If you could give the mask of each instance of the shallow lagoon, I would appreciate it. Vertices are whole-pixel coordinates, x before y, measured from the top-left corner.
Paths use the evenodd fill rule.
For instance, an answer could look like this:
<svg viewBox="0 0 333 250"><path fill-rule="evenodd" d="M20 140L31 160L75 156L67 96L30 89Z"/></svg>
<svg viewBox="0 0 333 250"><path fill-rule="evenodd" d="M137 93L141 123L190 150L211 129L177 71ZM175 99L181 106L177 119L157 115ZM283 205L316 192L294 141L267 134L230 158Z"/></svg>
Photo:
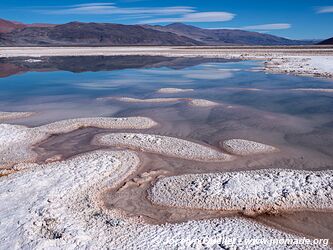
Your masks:
<svg viewBox="0 0 333 250"><path fill-rule="evenodd" d="M168 175L221 171L228 170L232 171L264 168L321 169L333 169L333 93L299 91L293 90L299 88L333 88L333 81L311 78L273 74L267 74L260 70L261 62L251 61L233 61L213 59L146 57L71 57L67 58L41 58L41 61L28 61L24 59L1 60L0 97L0 111L39 111L37 116L26 119L10 121L13 123L35 125L66 118L94 116L149 116L157 121L162 125L145 132L172 136L209 144L220 148L220 142L225 139L238 138L253 140L276 146L280 149L279 153L262 156L245 157L230 163L209 164L197 163L141 153L145 160L141 170L132 177L155 170L166 170ZM127 189L113 190L105 194L105 205L123 209L131 216L146 216L148 222L154 223L173 222L219 216L226 216L226 214L209 214L196 211L189 213L175 209L156 208L147 202L145 192L150 183L141 186L129 185ZM272 216L266 215L255 219L288 230L319 237L332 237L331 221L333 216L329 213L298 212L290 215ZM60 154L64 158L94 149L89 143L94 134L106 131L94 129L83 129L76 132L51 138L36 148L41 160ZM96 99L104 96L125 96L137 98L186 97L200 98L222 103L222 106L211 108L190 107L184 103L142 104L113 101L104 101ZM157 90L164 87L192 88L196 91L177 94L157 94ZM316 230L322 233L316 235Z"/></svg>

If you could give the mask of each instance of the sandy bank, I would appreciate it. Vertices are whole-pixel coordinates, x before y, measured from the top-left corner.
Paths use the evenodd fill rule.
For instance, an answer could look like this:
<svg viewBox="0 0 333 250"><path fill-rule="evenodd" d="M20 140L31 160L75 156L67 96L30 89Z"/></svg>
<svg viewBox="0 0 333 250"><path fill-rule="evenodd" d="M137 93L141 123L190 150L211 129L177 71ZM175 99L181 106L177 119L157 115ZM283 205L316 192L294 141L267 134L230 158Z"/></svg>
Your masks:
<svg viewBox="0 0 333 250"><path fill-rule="evenodd" d="M250 238L281 239L292 239L296 241L299 237L270 228L246 219L236 217L211 220L192 221L178 224L148 225L128 221L118 217L110 211L105 211L99 201L99 194L107 187L115 187L138 167L139 159L135 153L128 151L93 151L65 161L40 165L36 164L22 164L26 170L0 179L0 209L1 223L0 232L1 248L6 249L20 248L33 249L103 249L107 248L114 249L172 249L176 248L181 249L211 247L218 247L225 237L243 240ZM249 244L222 242L223 246L232 247L238 246L244 249L261 249L266 246L256 242ZM290 245L291 249L309 249L309 245ZM310 249L329 249L329 247L315 246ZM271 245L271 249L281 249L281 245Z"/></svg>
<svg viewBox="0 0 333 250"><path fill-rule="evenodd" d="M233 139L229 140L223 141L222 146L225 151L232 154L245 156L248 155L264 153L268 153L278 151L275 147L260 143L252 141L240 139Z"/></svg>
<svg viewBox="0 0 333 250"><path fill-rule="evenodd" d="M44 140L53 134L66 133L85 127L93 127L111 129L145 129L150 128L156 125L154 121L148 118L142 117L116 118L99 117L94 118L83 118L64 120L36 127L31 128L19 125L0 124L0 135L1 139L0 144L0 167L7 167L18 162L29 161L33 161L36 157L36 153L32 150L32 146Z"/></svg>
<svg viewBox="0 0 333 250"><path fill-rule="evenodd" d="M2 121L17 119L29 117L35 114L34 112L0 112L0 122L4 122Z"/></svg>
<svg viewBox="0 0 333 250"><path fill-rule="evenodd" d="M191 92L195 90L193 89L188 89L172 88L162 88L156 91L158 92L156 93L167 94L182 93L187 92Z"/></svg>
<svg viewBox="0 0 333 250"><path fill-rule="evenodd" d="M102 100L114 100L131 103L170 103L187 102L190 106L201 107L212 107L217 106L220 104L215 102L203 99L182 98L154 98L142 99L126 97L103 97L97 99Z"/></svg>
<svg viewBox="0 0 333 250"><path fill-rule="evenodd" d="M107 146L116 146L125 147L137 150L165 155L167 156L186 159L190 160L203 161L215 161L215 162L232 160L234 158L232 156L221 152L211 147L203 145L189 141L172 137L157 135L133 133L112 133L108 134L102 135L97 135L94 140L95 144Z"/></svg>
<svg viewBox="0 0 333 250"><path fill-rule="evenodd" d="M321 171L313 172L309 171L281 170L268 169L255 171L235 172L204 174L193 174L161 178L151 189L149 196L152 202L160 205L191 208L222 210L235 210L247 214L255 214L288 210L308 209L321 210L333 210L333 171Z"/></svg>

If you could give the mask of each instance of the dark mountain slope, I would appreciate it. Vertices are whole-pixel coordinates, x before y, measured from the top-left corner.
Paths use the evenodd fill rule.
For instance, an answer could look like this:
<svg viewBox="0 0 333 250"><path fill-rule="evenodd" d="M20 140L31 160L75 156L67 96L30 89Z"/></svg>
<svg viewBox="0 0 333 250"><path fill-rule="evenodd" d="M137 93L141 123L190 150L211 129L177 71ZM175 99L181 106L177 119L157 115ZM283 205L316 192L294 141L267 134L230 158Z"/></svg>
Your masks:
<svg viewBox="0 0 333 250"><path fill-rule="evenodd" d="M172 33L164 32L145 28L138 25L126 25L103 23L88 23L72 22L67 24L59 25L52 27L28 27L11 31L13 32L2 34L0 36L0 45L20 46L33 45L87 45L91 46L98 45L180 45L201 45L202 43L198 41Z"/></svg>
<svg viewBox="0 0 333 250"><path fill-rule="evenodd" d="M163 26L153 26L145 25L145 27L150 27L150 28L162 31L171 32L180 35L186 36L193 39L204 43L208 45L224 45L228 44L243 45L289 45L308 44L307 42L303 41L290 40L285 38L275 36L256 32L252 32L240 30L222 29L204 29L193 26L180 23L174 23L169 25Z"/></svg>
<svg viewBox="0 0 333 250"><path fill-rule="evenodd" d="M333 45L333 37L331 38L330 38L320 42L319 45Z"/></svg>

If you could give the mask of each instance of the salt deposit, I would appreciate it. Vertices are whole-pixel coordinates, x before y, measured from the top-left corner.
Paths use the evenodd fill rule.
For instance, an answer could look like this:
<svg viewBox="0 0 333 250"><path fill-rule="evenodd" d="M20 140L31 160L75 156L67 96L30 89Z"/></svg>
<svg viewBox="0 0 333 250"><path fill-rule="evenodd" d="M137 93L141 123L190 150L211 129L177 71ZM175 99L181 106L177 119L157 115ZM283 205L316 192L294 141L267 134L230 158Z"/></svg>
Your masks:
<svg viewBox="0 0 333 250"><path fill-rule="evenodd" d="M269 72L280 73L286 73L300 75L315 76L333 78L333 63L332 48L322 47L312 48L302 47L295 48L291 47L265 47L257 48L252 46L236 47L224 46L215 47L188 47L184 46L178 47L169 47L165 46L161 47L152 46L142 47L134 47L86 47L82 48L76 47L13 47L3 47L0 52L0 57L31 57L54 56L123 56L127 55L150 56L183 57L194 57L217 58L249 60L261 60L265 61L265 70Z"/></svg>
<svg viewBox="0 0 333 250"><path fill-rule="evenodd" d="M194 89L188 89L172 88L162 88L158 90L157 93L168 94L181 93L194 91Z"/></svg>
<svg viewBox="0 0 333 250"><path fill-rule="evenodd" d="M150 128L156 125L154 121L148 118L142 117L116 118L97 117L95 118L83 118L64 120L36 127L31 128L19 125L0 124L0 167L7 167L15 163L25 161L33 161L36 157L36 153L32 150L32 146L44 140L53 134L66 133L85 127L93 127L115 129L145 129Z"/></svg>
<svg viewBox="0 0 333 250"><path fill-rule="evenodd" d="M228 140L224 141L222 145L224 150L228 152L229 153L237 155L244 155L242 156L249 155L263 153L267 153L277 151L275 147L256 142L247 140L239 139L230 139L232 140Z"/></svg>
<svg viewBox="0 0 333 250"><path fill-rule="evenodd" d="M104 97L98 99L103 100L116 100L124 102L133 103L172 103L183 102L181 101L187 102L190 106L203 107L213 107L219 105L219 103L203 99L182 98L157 98L143 99L124 97Z"/></svg>
<svg viewBox="0 0 333 250"><path fill-rule="evenodd" d="M25 118L31 116L35 114L34 112L0 112L0 122L8 120L18 119L21 118Z"/></svg>
<svg viewBox="0 0 333 250"><path fill-rule="evenodd" d="M105 146L116 146L125 147L137 150L165 155L167 156L186 159L200 161L211 161L215 162L232 160L234 158L232 156L221 152L211 147L185 140L167 136L133 133L111 133L103 135L97 135L94 140L94 143Z"/></svg>
<svg viewBox="0 0 333 250"><path fill-rule="evenodd" d="M246 214L273 213L285 210L311 209L320 210L333 210L333 171L305 171L274 169L252 171L184 175L161 178L151 189L149 196L152 202L159 205L189 208L239 211Z"/></svg>
<svg viewBox="0 0 333 250"><path fill-rule="evenodd" d="M287 239L298 242L302 237L279 231L257 223L251 220L237 217L209 220L193 221L177 224L149 225L127 220L110 211L105 211L99 199L99 195L106 187L111 188L116 186L137 169L139 162L138 156L134 153L129 151L115 152L102 150L84 154L65 161L39 165L22 163L25 170L0 179L0 237L2 249L149 249L191 249L223 247L249 249L258 249L267 248L267 244L258 241L244 243L246 239L255 239L260 238L272 241L276 239ZM309 249L309 245L291 244L286 245L272 244L269 249ZM310 249L329 249L329 246L313 245Z"/></svg>
<svg viewBox="0 0 333 250"><path fill-rule="evenodd" d="M189 103L191 106L204 107L212 107L217 106L220 104L212 101L211 101L203 99L191 99L189 102Z"/></svg>
<svg viewBox="0 0 333 250"><path fill-rule="evenodd" d="M293 89L291 90L298 91L312 92L327 93L333 93L333 89L316 88L299 88L297 89Z"/></svg>

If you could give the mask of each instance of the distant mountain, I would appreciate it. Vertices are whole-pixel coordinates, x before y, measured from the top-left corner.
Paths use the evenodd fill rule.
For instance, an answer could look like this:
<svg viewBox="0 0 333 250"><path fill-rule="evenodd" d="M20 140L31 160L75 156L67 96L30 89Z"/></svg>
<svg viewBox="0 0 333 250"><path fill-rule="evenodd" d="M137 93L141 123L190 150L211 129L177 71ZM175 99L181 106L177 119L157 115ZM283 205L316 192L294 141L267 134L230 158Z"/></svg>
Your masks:
<svg viewBox="0 0 333 250"><path fill-rule="evenodd" d="M262 33L239 30L221 29L204 29L193 26L180 23L176 23L164 26L154 25L126 25L106 23L92 23L72 22L65 24L58 25L50 24L24 24L0 19L0 46L101 46L124 45L292 45L311 44L310 42L291 40L284 38Z"/></svg>
<svg viewBox="0 0 333 250"><path fill-rule="evenodd" d="M333 45L333 37L331 38L330 38L320 42L320 43L317 44L322 45Z"/></svg>
<svg viewBox="0 0 333 250"><path fill-rule="evenodd" d="M187 37L178 35L177 34L148 29L138 25L127 25L104 23L90 23L72 22L69 23L52 27L27 27L14 30L8 33L4 33L0 35L0 45L18 46L35 45L78 45L82 46L87 45L91 46L122 45L202 45L202 43Z"/></svg>
<svg viewBox="0 0 333 250"><path fill-rule="evenodd" d="M174 23L164 26L158 26L160 25L153 26L145 25L145 27L150 27L150 28L162 31L171 32L180 35L186 36L195 40L199 41L208 45L226 45L230 44L241 45L292 45L309 44L308 42L304 41L291 40L284 38L267 34L260 33L256 32L251 32L242 30L222 29L204 29L193 26L180 23Z"/></svg>
<svg viewBox="0 0 333 250"><path fill-rule="evenodd" d="M18 29L28 27L49 27L56 26L53 24L46 24L42 23L26 24L18 22L12 21L11 21L3 19L0 18L0 33L8 33L16 29Z"/></svg>
<svg viewBox="0 0 333 250"><path fill-rule="evenodd" d="M25 27L26 26L22 23L14 22L3 19L0 19L0 33L5 33L10 32L16 29Z"/></svg>

